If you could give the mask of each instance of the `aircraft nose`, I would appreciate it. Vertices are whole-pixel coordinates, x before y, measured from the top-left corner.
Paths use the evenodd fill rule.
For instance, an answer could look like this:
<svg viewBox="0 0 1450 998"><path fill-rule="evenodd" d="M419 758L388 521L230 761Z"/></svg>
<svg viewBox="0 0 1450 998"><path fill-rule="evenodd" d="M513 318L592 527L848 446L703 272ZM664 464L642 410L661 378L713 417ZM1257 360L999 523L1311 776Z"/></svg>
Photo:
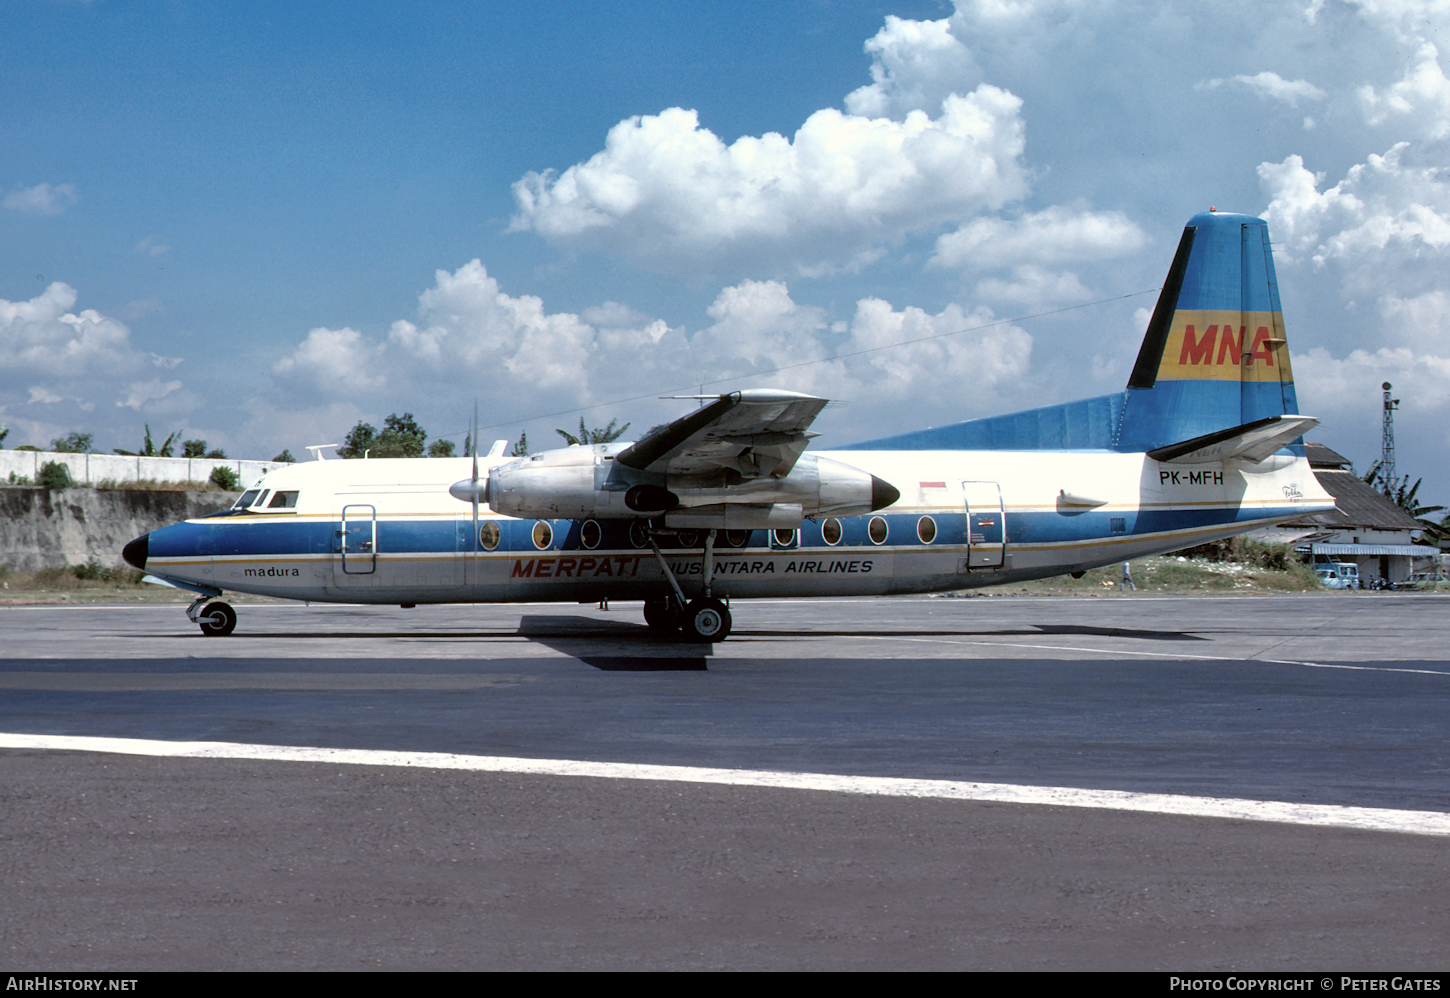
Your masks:
<svg viewBox="0 0 1450 998"><path fill-rule="evenodd" d="M122 556L127 563L139 570L145 571L149 550L149 532L133 540L123 547Z"/></svg>

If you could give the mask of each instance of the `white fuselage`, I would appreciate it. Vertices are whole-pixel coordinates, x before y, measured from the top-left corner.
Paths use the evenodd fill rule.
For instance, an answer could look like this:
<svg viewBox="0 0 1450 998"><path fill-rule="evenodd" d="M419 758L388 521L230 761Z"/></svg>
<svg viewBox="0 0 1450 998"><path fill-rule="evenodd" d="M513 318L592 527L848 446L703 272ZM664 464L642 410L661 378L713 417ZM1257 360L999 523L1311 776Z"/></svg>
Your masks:
<svg viewBox="0 0 1450 998"><path fill-rule="evenodd" d="M1232 460L1198 465L1159 463L1144 455L1093 451L839 451L824 456L891 482L902 496L888 508L853 517L806 519L798 529L720 530L714 542L711 584L715 597L859 595L937 591L995 585L1062 574L1177 549L1333 507L1303 458L1284 452L1257 464ZM149 535L148 572L161 578L206 588L316 601L383 603L574 601L653 598L670 591L667 577L638 520L527 520L504 517L452 497L448 486L471 475L471 461L467 458L314 462L277 469L256 485L253 506L164 528ZM663 557L689 597L704 589L704 531L680 531L660 537Z"/></svg>

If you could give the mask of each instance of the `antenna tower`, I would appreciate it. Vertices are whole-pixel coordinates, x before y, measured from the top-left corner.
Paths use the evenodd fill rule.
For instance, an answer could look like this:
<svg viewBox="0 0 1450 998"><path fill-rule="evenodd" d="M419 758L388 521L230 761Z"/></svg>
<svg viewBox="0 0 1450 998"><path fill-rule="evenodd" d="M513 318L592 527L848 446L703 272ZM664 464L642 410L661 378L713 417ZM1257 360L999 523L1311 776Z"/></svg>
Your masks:
<svg viewBox="0 0 1450 998"><path fill-rule="evenodd" d="M1396 480L1393 414L1400 400L1391 398L1391 383L1385 381L1382 385L1383 394L1382 433L1382 455L1380 465L1381 480L1387 494Z"/></svg>

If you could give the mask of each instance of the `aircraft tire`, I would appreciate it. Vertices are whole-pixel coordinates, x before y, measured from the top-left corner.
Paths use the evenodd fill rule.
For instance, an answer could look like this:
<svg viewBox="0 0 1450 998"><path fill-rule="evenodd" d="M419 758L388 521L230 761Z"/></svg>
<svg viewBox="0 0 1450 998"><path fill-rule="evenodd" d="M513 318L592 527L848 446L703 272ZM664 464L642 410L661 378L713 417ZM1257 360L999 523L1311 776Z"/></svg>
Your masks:
<svg viewBox="0 0 1450 998"><path fill-rule="evenodd" d="M666 632L678 629L683 621L683 612L677 600L671 596L646 600L644 606L644 617L649 628L655 631Z"/></svg>
<svg viewBox="0 0 1450 998"><path fill-rule="evenodd" d="M224 602L214 602L207 605L203 610L198 621L203 634L210 637L219 636L227 636L233 633L237 622L237 616L235 610L228 604Z"/></svg>
<svg viewBox="0 0 1450 998"><path fill-rule="evenodd" d="M685 609L683 628L687 637L712 642L722 641L729 635L732 623L730 612L723 602L713 598L693 600Z"/></svg>

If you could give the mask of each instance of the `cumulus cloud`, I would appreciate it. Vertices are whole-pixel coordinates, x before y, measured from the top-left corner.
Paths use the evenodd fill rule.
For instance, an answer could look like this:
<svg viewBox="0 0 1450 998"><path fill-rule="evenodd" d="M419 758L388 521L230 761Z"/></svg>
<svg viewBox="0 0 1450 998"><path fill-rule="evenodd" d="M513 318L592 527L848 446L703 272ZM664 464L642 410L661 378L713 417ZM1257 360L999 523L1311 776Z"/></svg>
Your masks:
<svg viewBox="0 0 1450 998"><path fill-rule="evenodd" d="M74 310L79 293L64 282L54 282L33 299L18 301L0 300L0 405L18 433L9 443L47 444L50 438L86 425L97 431L117 428L93 426L85 415L100 404L158 413L157 402L170 415L184 415L201 405L199 400L184 390L181 380L160 378L156 372L174 369L181 361L137 348L125 323L92 309Z"/></svg>
<svg viewBox="0 0 1450 998"><path fill-rule="evenodd" d="M0 201L4 208L30 215L57 215L79 201L73 184L66 183L53 187L47 183L41 183L27 188L17 187L7 194Z"/></svg>
<svg viewBox="0 0 1450 998"><path fill-rule="evenodd" d="M1058 264L1077 260L1115 258L1136 252L1147 243L1146 237L1140 228L1120 212L1096 212L1080 207L1055 206L1015 218L985 217L978 218L937 239L934 253L929 262L934 267L980 271L1012 266Z"/></svg>
<svg viewBox="0 0 1450 998"><path fill-rule="evenodd" d="M483 424L504 423L517 432L519 420L613 402L605 415L646 425L679 415L679 403L660 402L654 395L704 388L705 393L754 386L780 386L849 401L854 419L838 423L842 436L862 437L921 424L923 407L938 404L938 422L991 412L999 387L1013 386L1028 371L1032 340L1020 327L998 324L990 311L950 305L935 315L914 307L897 309L878 297L860 300L850 320L830 321L824 308L795 302L785 282L748 280L723 288L706 311L710 322L691 334L611 301L577 314L548 311L537 297L508 295L476 260L453 272L439 271L433 286L421 294L418 321L396 320L385 334L370 337L354 330L313 329L273 370L282 395L319 437L335 438L360 417L377 421L385 412L419 408L418 399L478 396ZM529 434L548 432L535 423Z"/></svg>
<svg viewBox="0 0 1450 998"><path fill-rule="evenodd" d="M38 373L69 379L112 372L123 372L145 366L143 355L131 347L127 326L90 308L76 313L70 311L78 299L77 291L63 282L53 282L40 295L27 301L13 302L0 299L0 371Z"/></svg>
<svg viewBox="0 0 1450 998"><path fill-rule="evenodd" d="M950 20L914 21L888 15L883 28L865 44L865 50L872 58L871 74L873 82L846 96L845 107L852 114L870 118L881 117L901 118L913 110L936 110L950 94L971 91L981 73L970 50L952 33Z"/></svg>
<svg viewBox="0 0 1450 998"><path fill-rule="evenodd" d="M560 173L530 173L513 186L517 207L513 228L534 230L555 244L621 252L644 264L665 269L716 263L748 252L797 269L840 263L911 233L1014 200L1027 192L1026 176L1019 160L1024 142L1019 100L1004 90L984 84L966 95L949 94L936 117L918 109L901 120L862 117L827 108L813 113L790 140L776 133L742 137L729 146L698 122L696 112L677 108L629 119L611 128L603 152Z"/></svg>
<svg viewBox="0 0 1450 998"><path fill-rule="evenodd" d="M358 331L348 328L336 330L320 327L311 330L305 340L291 353L274 363L273 372L283 382L309 386L322 394L355 395L382 389L388 380L381 372L372 373L371 369L382 352L380 346L364 344L362 336Z"/></svg>
<svg viewBox="0 0 1450 998"><path fill-rule="evenodd" d="M1436 47L1426 40L1418 47L1415 63L1407 69L1403 78L1382 90L1366 83L1358 92L1363 104L1367 120L1374 125L1379 125L1394 117L1402 116L1428 139L1441 139L1450 134L1450 83L1440 65Z"/></svg>
<svg viewBox="0 0 1450 998"><path fill-rule="evenodd" d="M1363 260L1377 251L1396 250L1413 255L1425 249L1440 255L1450 247L1450 192L1441 180L1442 167L1408 165L1404 161L1409 144L1402 141L1382 155L1370 155L1364 163L1353 166L1337 184L1320 192L1322 178L1307 169L1301 156L1293 154L1280 163L1262 163L1257 170L1271 202L1264 214L1275 228L1276 244L1287 259L1306 255L1319 267L1334 259L1345 261Z"/></svg>

